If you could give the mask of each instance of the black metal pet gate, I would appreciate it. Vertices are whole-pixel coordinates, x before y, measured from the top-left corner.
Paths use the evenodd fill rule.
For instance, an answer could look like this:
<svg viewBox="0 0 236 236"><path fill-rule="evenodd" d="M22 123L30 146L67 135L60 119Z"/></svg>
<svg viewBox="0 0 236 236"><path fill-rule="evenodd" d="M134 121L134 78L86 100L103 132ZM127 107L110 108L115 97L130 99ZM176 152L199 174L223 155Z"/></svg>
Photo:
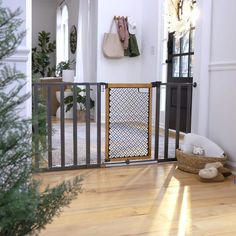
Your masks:
<svg viewBox="0 0 236 236"><path fill-rule="evenodd" d="M180 139L181 100L183 88L187 91L188 96L186 118L186 130L190 133L192 83L164 83L158 82L142 84L117 84L95 83L69 83L60 82L56 83L33 83L33 111L34 117L33 132L35 137L41 137L34 140L36 167L43 170L61 170L83 168L94 168L106 165L139 162L160 162L175 161L175 149L179 147ZM172 101L168 96L169 92L173 88L177 90L176 113L176 129L173 131L169 128L170 116L169 106ZM165 101L165 113L161 109L161 96ZM57 112L53 111L56 99L61 101L57 106ZM82 113L86 115L84 120L78 120ZM46 147L47 151L43 153L39 151L42 147ZM68 106L70 106L70 113L71 117L67 118ZM166 121L163 127L161 123L161 118ZM162 96L162 92L166 94L166 99ZM172 156L169 152L172 145ZM43 126L46 132L42 132Z"/></svg>

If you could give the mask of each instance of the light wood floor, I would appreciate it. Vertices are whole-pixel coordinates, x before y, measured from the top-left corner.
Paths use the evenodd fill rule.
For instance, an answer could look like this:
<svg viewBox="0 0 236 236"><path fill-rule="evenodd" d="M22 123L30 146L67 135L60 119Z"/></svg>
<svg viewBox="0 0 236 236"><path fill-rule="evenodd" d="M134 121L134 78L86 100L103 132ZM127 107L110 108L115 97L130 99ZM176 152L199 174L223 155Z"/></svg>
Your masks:
<svg viewBox="0 0 236 236"><path fill-rule="evenodd" d="M199 182L195 175L184 173L176 169L173 164L159 164L157 165L151 165L105 168L103 169L84 170L48 173L41 175L44 184L55 184L65 179L69 179L74 176L83 174L85 179L83 185L83 193L79 195L77 199L72 202L69 208L65 208L59 217L55 218L54 222L46 227L46 230L41 232L40 236L126 236L147 235L151 236L184 235L219 235L223 236L230 235L236 235L236 185L234 184L233 177L228 178L225 182L209 184Z"/></svg>

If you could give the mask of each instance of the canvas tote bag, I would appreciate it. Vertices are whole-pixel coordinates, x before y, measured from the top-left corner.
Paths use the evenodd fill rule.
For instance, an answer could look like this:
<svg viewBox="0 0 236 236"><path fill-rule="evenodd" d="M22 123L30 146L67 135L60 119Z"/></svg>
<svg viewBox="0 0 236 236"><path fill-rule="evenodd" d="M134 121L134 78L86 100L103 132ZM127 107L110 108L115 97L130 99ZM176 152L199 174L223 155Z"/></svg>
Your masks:
<svg viewBox="0 0 236 236"><path fill-rule="evenodd" d="M122 44L120 41L119 36L117 32L116 33L112 33L112 28L115 23L116 26L114 19L111 24L110 31L109 33L105 33L104 35L103 46L103 52L105 57L110 58L117 59L115 58L120 58L124 57L124 49Z"/></svg>

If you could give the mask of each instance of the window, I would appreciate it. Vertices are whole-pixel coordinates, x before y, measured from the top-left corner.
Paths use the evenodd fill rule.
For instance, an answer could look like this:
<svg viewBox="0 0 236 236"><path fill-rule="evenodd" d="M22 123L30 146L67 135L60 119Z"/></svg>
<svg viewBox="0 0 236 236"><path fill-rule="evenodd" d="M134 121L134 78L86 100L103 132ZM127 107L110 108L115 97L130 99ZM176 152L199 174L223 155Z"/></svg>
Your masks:
<svg viewBox="0 0 236 236"><path fill-rule="evenodd" d="M68 8L65 4L59 7L58 6L57 15L57 57L57 61L56 59L57 64L61 62L62 61L67 61L69 56L69 45L68 40L69 36L68 29Z"/></svg>

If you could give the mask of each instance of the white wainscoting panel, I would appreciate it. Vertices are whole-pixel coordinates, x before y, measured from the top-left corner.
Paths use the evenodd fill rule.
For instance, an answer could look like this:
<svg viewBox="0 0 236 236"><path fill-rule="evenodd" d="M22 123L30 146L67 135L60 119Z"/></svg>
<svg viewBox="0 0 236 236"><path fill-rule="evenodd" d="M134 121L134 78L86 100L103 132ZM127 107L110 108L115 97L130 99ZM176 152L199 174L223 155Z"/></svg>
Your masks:
<svg viewBox="0 0 236 236"><path fill-rule="evenodd" d="M19 47L14 54L4 60L6 62L15 62L13 63L20 62L27 62L29 58L29 56L30 50L26 48L20 47Z"/></svg>
<svg viewBox="0 0 236 236"><path fill-rule="evenodd" d="M210 73L212 71L236 71L236 61L225 61L223 62L214 62L210 63L209 68Z"/></svg>

